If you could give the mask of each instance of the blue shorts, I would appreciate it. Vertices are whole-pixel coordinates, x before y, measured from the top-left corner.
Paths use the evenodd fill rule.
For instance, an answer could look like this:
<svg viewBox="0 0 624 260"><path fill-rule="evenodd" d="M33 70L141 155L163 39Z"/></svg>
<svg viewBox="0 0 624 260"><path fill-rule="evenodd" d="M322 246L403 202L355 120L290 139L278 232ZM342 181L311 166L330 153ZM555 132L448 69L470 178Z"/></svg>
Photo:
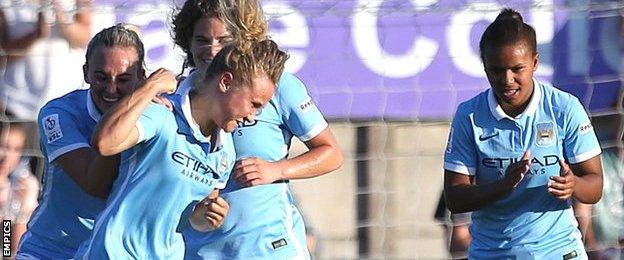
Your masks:
<svg viewBox="0 0 624 260"><path fill-rule="evenodd" d="M57 242L27 231L22 238L16 255L16 259L73 259L75 253L77 249L68 247Z"/></svg>
<svg viewBox="0 0 624 260"><path fill-rule="evenodd" d="M282 183L250 187L227 193L221 195L230 205L229 211L221 227L213 231L202 233L189 228L185 230L184 237L186 246L185 259L311 259L306 244L305 226L301 214L293 203L294 201L287 184Z"/></svg>

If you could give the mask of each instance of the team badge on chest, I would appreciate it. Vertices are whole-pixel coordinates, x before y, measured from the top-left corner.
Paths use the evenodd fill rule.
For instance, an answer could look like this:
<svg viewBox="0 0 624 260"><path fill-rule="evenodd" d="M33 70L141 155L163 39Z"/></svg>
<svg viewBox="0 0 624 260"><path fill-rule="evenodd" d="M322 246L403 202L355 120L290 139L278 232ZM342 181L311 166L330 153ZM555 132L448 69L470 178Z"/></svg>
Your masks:
<svg viewBox="0 0 624 260"><path fill-rule="evenodd" d="M222 172L226 171L229 165L228 162L227 158L227 154L224 153L221 158L220 161L219 167L219 171Z"/></svg>
<svg viewBox="0 0 624 260"><path fill-rule="evenodd" d="M549 146L555 143L555 137L556 139L554 123L552 122L546 122L544 123L539 123L535 125L536 131L535 142L537 146Z"/></svg>

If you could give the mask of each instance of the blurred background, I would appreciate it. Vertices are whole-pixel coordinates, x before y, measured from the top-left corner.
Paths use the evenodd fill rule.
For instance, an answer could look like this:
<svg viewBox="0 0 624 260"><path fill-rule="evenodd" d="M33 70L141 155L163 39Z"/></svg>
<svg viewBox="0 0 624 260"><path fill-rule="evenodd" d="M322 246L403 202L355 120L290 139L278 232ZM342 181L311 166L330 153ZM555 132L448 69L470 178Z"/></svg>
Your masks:
<svg viewBox="0 0 624 260"><path fill-rule="evenodd" d="M621 153L605 169L605 196L589 217L596 233L591 249L608 259L620 257L624 218L622 184L624 180L621 151L623 145L624 117L622 76L624 69L624 2L616 0L502 0L498 1L472 0L262 0L262 4L270 23L270 36L292 55L286 68L302 79L316 103L327 118L347 158L342 168L321 178L291 182L314 243L315 259L449 259L446 225L451 225L449 217L443 214L434 218L442 190L443 176L442 162L449 126L457 105L489 87L479 56L478 42L482 33L503 7L510 7L520 11L526 22L536 29L541 62L535 76L577 96L592 117L603 149ZM92 8L93 20L91 34L121 21L139 26L146 49L146 64L149 72L163 66L178 73L182 69L183 52L175 48L170 36L170 20L176 6L181 6L182 0L95 0ZM43 48L27 55L48 59L59 59L63 65L44 69L52 71L71 89L89 87L81 81L84 50L71 48L62 56L51 56ZM3 12L19 15L20 8L34 8L45 13L51 11L52 1L1 0ZM40 162L42 157L37 147L34 127L30 127L30 136L22 155ZM296 141L291 149L291 156L304 151L304 145ZM9 18L6 26L14 31L29 29L12 24ZM606 222L616 231L614 235L600 229ZM59 90L46 94L49 99L66 93ZM32 171L40 176L42 164L38 163ZM53 14L45 22L57 23ZM69 15L79 10L71 7L67 9ZM10 120L32 123L27 118ZM75 55L74 62L69 62L68 55Z"/></svg>

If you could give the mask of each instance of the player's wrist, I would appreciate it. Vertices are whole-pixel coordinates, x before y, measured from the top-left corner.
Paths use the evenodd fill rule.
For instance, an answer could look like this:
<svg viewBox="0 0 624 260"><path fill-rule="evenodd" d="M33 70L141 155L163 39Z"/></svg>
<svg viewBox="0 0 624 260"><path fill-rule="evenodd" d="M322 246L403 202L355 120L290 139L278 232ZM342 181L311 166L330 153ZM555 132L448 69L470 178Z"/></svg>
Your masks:
<svg viewBox="0 0 624 260"><path fill-rule="evenodd" d="M504 178L500 181L500 185L496 185L503 188L502 189L501 192L505 194L511 193L512 191L516 189L517 185L520 182L516 182L508 179L508 178Z"/></svg>

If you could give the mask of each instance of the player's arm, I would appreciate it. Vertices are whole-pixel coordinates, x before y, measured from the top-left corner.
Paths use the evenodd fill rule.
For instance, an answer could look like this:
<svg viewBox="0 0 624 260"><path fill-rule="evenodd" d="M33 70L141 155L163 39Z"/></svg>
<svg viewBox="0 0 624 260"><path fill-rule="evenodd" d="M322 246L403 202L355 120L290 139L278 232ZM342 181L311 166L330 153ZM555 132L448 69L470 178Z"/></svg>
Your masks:
<svg viewBox="0 0 624 260"><path fill-rule="evenodd" d="M56 158L53 162L61 167L84 191L93 196L103 198L107 198L110 192L112 185L118 174L118 168L120 161L120 156L117 154L110 156L100 156L92 147L85 147L71 151Z"/></svg>
<svg viewBox="0 0 624 260"><path fill-rule="evenodd" d="M447 170L445 170L444 185L444 192L447 208L453 213L460 213L473 211L492 204L513 191L513 186L498 182L491 183L484 185L477 185L473 184L473 177L471 176Z"/></svg>
<svg viewBox="0 0 624 260"><path fill-rule="evenodd" d="M599 154L585 161L575 164L571 164L569 165L562 161L560 161L561 168L560 171L560 175L551 177L552 181L549 185L548 192L560 199L565 200L571 197L582 203L591 204L597 203L602 196L603 183L602 172L602 166L600 156Z"/></svg>
<svg viewBox="0 0 624 260"><path fill-rule="evenodd" d="M507 195L511 193L522 179L529 168L530 154L528 150L519 161L508 166L505 172L505 177L498 181L481 185L474 184L474 177L456 172L445 170L444 187L444 192L447 206L452 213L459 213L473 211L492 204Z"/></svg>
<svg viewBox="0 0 624 260"><path fill-rule="evenodd" d="M172 93L176 87L176 81L174 76L170 71L163 69L159 69L150 75L147 80L143 82L130 94L123 98L116 104L102 117L93 136L93 143L98 153L104 156L110 156L121 152L137 144L139 140L139 131L136 125L141 115L154 97L161 93Z"/></svg>
<svg viewBox="0 0 624 260"><path fill-rule="evenodd" d="M308 147L308 151L296 157L289 159L282 160L277 162L281 171L281 179L301 179L317 177L337 169L343 164L343 155L333 134L330 128L326 127L319 135L303 143Z"/></svg>
<svg viewBox="0 0 624 260"><path fill-rule="evenodd" d="M247 186L258 185L272 183L279 180L300 179L313 178L330 172L340 167L343 162L343 156L335 138L329 127L327 127L319 134L305 143L309 150L299 156L274 162L269 162L257 157L252 157L239 160L234 167L233 176L240 185Z"/></svg>
<svg viewBox="0 0 624 260"><path fill-rule="evenodd" d="M600 156L598 155L586 161L576 164L569 165L576 178L576 184L573 195L574 198L582 203L593 204L598 202L602 196L603 184L602 164Z"/></svg>
<svg viewBox="0 0 624 260"><path fill-rule="evenodd" d="M189 219L191 226L196 230L201 232L205 232L213 230L221 226L229 210L229 205L223 198L219 196L219 189L214 189L209 195L196 205Z"/></svg>
<svg viewBox="0 0 624 260"><path fill-rule="evenodd" d="M603 184L602 173L602 167L600 155L601 152L600 147L590 120L584 108L576 97L571 97L563 111L565 125L564 130L563 149L566 160L560 159L560 171L559 176L553 176L548 184L548 192L559 199L566 200L572 197L582 203L593 204L599 201L602 195L602 188Z"/></svg>

